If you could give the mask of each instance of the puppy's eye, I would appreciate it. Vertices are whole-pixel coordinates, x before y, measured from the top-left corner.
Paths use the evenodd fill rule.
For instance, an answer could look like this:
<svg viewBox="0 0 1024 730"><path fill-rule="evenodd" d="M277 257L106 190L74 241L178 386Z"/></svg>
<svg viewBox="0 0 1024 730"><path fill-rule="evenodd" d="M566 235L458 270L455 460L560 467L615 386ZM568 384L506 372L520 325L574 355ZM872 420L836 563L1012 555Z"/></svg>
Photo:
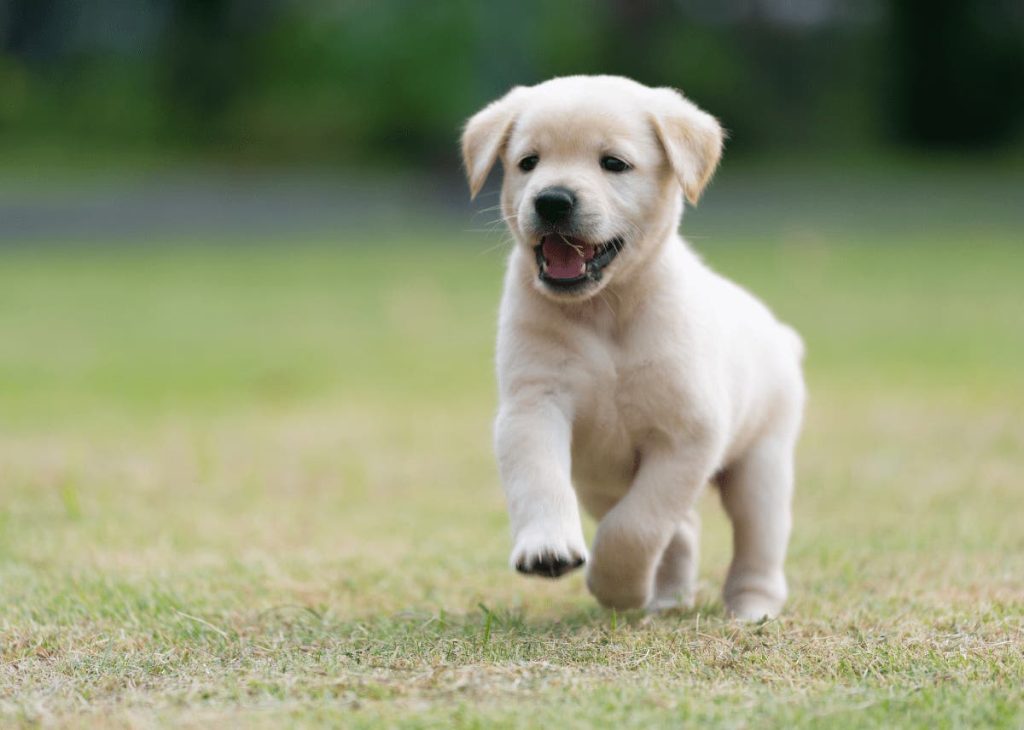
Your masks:
<svg viewBox="0 0 1024 730"><path fill-rule="evenodd" d="M605 156L601 158L600 163L602 168L608 171L617 173L626 171L630 169L630 166L624 161L618 158L611 156Z"/></svg>
<svg viewBox="0 0 1024 730"><path fill-rule="evenodd" d="M521 159L518 164L518 167L525 172L529 172L535 168L539 161L539 157L536 155L531 155Z"/></svg>

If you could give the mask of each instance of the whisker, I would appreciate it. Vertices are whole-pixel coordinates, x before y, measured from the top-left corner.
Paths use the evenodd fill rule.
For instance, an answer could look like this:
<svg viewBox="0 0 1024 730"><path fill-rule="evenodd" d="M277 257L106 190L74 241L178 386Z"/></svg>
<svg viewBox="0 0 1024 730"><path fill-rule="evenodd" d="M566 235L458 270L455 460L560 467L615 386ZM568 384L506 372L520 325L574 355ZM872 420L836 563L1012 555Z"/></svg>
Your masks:
<svg viewBox="0 0 1024 730"><path fill-rule="evenodd" d="M560 234L556 234L561 238L564 243L574 249L580 257L584 257L584 252L581 246L567 239L564 235L559 233Z"/></svg>
<svg viewBox="0 0 1024 730"><path fill-rule="evenodd" d="M487 255L503 247L507 246L514 245L514 241L507 239L502 239L496 243L478 252L479 256Z"/></svg>
<svg viewBox="0 0 1024 730"><path fill-rule="evenodd" d="M617 313L614 308L605 296L603 291L597 293L601 300L609 310L611 312L612 316L617 318Z"/></svg>

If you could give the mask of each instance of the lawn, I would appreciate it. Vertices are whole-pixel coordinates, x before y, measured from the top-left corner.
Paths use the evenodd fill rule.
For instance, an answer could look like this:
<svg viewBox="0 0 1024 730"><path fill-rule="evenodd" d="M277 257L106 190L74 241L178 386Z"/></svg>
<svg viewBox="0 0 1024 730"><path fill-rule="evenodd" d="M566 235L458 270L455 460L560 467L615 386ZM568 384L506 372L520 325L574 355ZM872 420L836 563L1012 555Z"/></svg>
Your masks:
<svg viewBox="0 0 1024 730"><path fill-rule="evenodd" d="M653 727L688 723L711 727L1021 727L1024 715L1024 243L1014 227L960 230L937 226L910 234L796 231L694 240L711 263L758 293L805 335L811 396L799 458L795 529L789 563L792 597L782 618L755 626L727 621L718 595L730 553L728 529L712 494L701 499L705 520L699 605L693 612L652 617L599 610L577 574L555 583L520 577L507 568L508 529L490 448L490 423L495 406L491 351L502 264L500 236L358 233L343 241L171 242L167 246L79 245L9 248L0 257L0 725L130 726Z"/></svg>

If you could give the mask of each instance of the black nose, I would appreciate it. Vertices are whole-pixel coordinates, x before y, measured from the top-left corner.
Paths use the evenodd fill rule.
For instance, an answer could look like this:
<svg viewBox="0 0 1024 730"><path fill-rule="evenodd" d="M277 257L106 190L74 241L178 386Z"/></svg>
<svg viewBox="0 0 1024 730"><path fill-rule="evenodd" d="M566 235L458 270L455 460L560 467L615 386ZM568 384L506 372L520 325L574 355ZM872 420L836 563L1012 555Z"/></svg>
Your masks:
<svg viewBox="0 0 1024 730"><path fill-rule="evenodd" d="M571 213L576 202L575 196L568 189L560 187L551 187L541 191L535 198L535 210L542 220L548 223L556 223L564 221Z"/></svg>

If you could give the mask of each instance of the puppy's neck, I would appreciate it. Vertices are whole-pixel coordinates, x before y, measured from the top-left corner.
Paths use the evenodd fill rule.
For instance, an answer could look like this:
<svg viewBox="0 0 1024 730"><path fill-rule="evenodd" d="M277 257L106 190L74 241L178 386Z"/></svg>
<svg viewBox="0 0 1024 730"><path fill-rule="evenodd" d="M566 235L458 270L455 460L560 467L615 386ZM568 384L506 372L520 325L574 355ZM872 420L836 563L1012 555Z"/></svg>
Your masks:
<svg viewBox="0 0 1024 730"><path fill-rule="evenodd" d="M688 259L686 245L674 228L668 228L659 235L656 241L651 241L645 256L621 276L610 281L607 287L600 293L609 301L614 302L617 327L626 329L635 317L663 292L685 286L681 278L685 273L685 264Z"/></svg>

